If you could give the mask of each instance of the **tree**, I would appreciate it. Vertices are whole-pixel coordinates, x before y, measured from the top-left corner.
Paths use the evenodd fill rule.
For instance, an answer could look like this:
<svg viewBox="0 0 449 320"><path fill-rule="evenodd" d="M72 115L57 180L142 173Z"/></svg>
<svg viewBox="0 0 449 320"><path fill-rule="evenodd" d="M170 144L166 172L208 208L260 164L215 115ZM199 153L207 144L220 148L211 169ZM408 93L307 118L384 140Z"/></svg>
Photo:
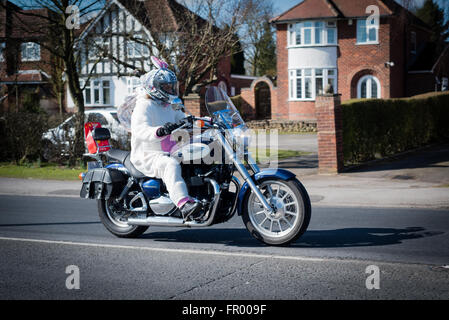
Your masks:
<svg viewBox="0 0 449 320"><path fill-rule="evenodd" d="M242 39L246 59L249 66L249 73L254 76L263 75L266 70L258 70L261 64L260 59L266 59L266 57L272 55L272 49L269 37L270 33L273 37L273 33L268 24L269 19L273 16L273 8L271 0L247 0L246 6L247 14L244 27L242 31L245 35ZM265 48L264 44L269 45ZM274 55L274 63L276 61Z"/></svg>
<svg viewBox="0 0 449 320"><path fill-rule="evenodd" d="M263 32L259 41L254 44L255 48L258 53L258 58L254 62L254 75L257 76L267 75L273 78L276 74L276 45L274 39L274 33L272 28L268 21L265 21L263 25Z"/></svg>
<svg viewBox="0 0 449 320"><path fill-rule="evenodd" d="M84 105L83 88L81 88L78 70L79 53L76 48L77 46L77 37L76 33L79 26L76 22L102 7L105 3L101 1L77 0L19 0L15 2L20 8L14 9L14 28L18 28L30 35L36 35L39 39L39 45L61 61L63 62L65 77L69 91L77 109L75 131L75 137L73 153L76 156L71 158L72 162L83 154L84 150ZM6 6L2 1L2 7ZM22 10L24 9L35 9L33 10Z"/></svg>
<svg viewBox="0 0 449 320"><path fill-rule="evenodd" d="M449 36L449 22L445 22L445 16L444 9L439 7L437 3L432 0L426 0L421 8L416 11L416 15L423 21L429 25L432 32L431 36L430 41L436 44L440 47Z"/></svg>

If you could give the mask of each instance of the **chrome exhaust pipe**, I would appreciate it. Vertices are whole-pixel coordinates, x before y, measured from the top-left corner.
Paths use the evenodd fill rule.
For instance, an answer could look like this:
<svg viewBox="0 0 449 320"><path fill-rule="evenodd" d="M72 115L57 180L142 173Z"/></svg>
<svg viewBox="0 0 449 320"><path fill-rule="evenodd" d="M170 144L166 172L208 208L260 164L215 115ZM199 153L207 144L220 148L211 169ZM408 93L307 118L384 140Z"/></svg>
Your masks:
<svg viewBox="0 0 449 320"><path fill-rule="evenodd" d="M221 190L217 182L212 179L206 178L205 181L210 183L214 190L214 200L212 208L206 213L206 220L202 222L192 221L185 221L181 218L168 217L164 216L153 216L147 217L143 219L135 218L128 218L128 225L153 226L180 227L205 227L209 226L213 223L218 206L219 200L220 200Z"/></svg>

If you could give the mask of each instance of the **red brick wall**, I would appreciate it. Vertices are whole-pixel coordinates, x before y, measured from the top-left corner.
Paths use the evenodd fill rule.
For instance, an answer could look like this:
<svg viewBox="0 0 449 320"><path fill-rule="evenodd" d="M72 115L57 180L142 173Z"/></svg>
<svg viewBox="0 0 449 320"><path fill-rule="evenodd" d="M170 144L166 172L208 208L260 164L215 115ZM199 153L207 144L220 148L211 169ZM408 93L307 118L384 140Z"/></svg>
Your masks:
<svg viewBox="0 0 449 320"><path fill-rule="evenodd" d="M352 19L352 25L348 25L348 20L343 20L338 22L338 58L337 62L338 72L338 92L342 95L341 100L346 100L357 97L357 84L359 79L364 75L371 74L378 78L381 84L381 98L390 98L390 69L385 66L385 62L390 61L390 28L386 18L380 19L379 35L379 44L359 45L356 44L356 29L357 21Z"/></svg>

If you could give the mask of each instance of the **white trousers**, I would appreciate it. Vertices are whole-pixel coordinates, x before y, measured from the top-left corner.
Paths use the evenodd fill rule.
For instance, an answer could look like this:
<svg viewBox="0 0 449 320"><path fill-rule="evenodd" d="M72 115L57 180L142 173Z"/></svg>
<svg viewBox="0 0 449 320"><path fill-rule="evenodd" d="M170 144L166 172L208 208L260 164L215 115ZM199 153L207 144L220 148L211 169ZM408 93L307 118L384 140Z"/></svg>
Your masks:
<svg viewBox="0 0 449 320"><path fill-rule="evenodd" d="M188 194L187 187L181 173L181 167L179 162L175 158L162 154L154 154L149 157L145 157L145 163L144 170L139 170L147 176L162 179L169 193L170 198L175 205L184 198L189 196Z"/></svg>

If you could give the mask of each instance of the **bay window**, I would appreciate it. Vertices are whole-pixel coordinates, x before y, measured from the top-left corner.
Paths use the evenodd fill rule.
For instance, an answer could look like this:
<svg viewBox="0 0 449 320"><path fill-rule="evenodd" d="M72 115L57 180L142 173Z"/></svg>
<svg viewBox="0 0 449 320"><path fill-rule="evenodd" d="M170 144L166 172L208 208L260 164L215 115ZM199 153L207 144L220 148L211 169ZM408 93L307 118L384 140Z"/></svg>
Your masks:
<svg viewBox="0 0 449 320"><path fill-rule="evenodd" d="M290 100L315 100L316 96L324 93L325 88L329 85L333 86L334 93L337 92L336 83L336 76L337 74L336 69L314 68L303 68L305 69L289 70L289 86L290 84L289 96Z"/></svg>
<svg viewBox="0 0 449 320"><path fill-rule="evenodd" d="M304 46L323 45L336 44L337 40L337 32L336 25L335 21L305 21L300 23L290 24L288 28L288 46Z"/></svg>

